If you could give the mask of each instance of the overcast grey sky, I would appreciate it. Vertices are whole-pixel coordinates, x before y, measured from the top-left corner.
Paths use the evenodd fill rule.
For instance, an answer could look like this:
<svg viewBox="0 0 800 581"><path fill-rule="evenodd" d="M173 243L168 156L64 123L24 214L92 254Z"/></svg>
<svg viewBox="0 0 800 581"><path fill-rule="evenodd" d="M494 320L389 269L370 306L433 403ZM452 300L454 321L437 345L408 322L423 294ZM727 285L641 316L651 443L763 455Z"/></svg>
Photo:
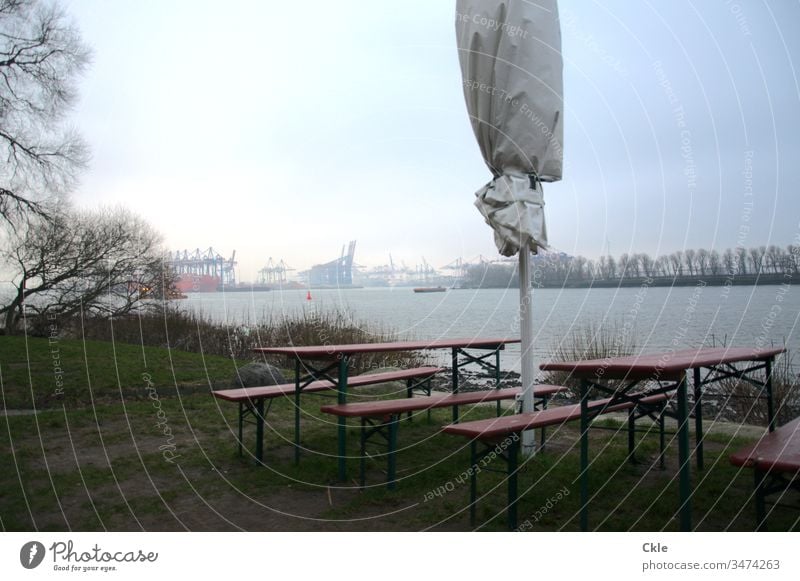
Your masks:
<svg viewBox="0 0 800 581"><path fill-rule="evenodd" d="M412 266L422 258L438 267L460 257L497 256L490 229L473 206L474 192L491 178L473 137L463 100L454 31L455 4L453 0L257 2L67 0L64 4L94 51L94 62L81 84L81 99L73 118L93 149L93 161L74 197L80 205L126 204L162 230L171 249L213 246L227 255L236 248L241 278L250 280L271 255L301 269L333 258L347 240L358 239L356 262L369 265L388 262L388 253ZM800 3L792 1L727 0L640 2L565 0L560 1L565 69L565 166L563 182L544 185L549 241L557 250L589 256L645 251L655 255L691 247L718 248L800 242L800 87L796 65L800 64Z"/></svg>

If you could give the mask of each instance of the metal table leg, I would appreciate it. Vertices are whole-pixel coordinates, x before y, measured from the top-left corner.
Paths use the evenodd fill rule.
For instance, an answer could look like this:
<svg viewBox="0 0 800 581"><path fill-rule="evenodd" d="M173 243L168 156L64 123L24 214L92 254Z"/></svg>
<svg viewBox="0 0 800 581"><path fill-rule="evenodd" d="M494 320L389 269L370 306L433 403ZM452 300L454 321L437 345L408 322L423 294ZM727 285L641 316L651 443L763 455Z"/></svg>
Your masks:
<svg viewBox="0 0 800 581"><path fill-rule="evenodd" d="M677 408L679 459L679 467L680 509L680 530L686 532L691 531L692 525L691 496L691 470L689 448L688 410L687 383L686 374L683 373L677 387Z"/></svg>
<svg viewBox="0 0 800 581"><path fill-rule="evenodd" d="M458 393L459 385L458 356L458 349L453 347L451 360L452 368L452 378L453 394ZM458 406L453 406L452 411L452 419L453 423L458 423L459 417L459 413Z"/></svg>
<svg viewBox="0 0 800 581"><path fill-rule="evenodd" d="M755 530L760 532L766 530L766 525L765 521L766 517L766 505L765 498L766 494L765 485L765 481L767 476L767 472L759 469L757 466L754 466L755 501L756 517L756 528Z"/></svg>
<svg viewBox="0 0 800 581"><path fill-rule="evenodd" d="M264 399L258 399L255 404L256 426L256 458L259 463L263 462L264 431Z"/></svg>
<svg viewBox="0 0 800 581"><path fill-rule="evenodd" d="M776 427L776 421L774 413L773 388L772 377L772 368L774 360L774 356L765 361L765 367L766 375L765 386L767 393L768 420L769 432L773 432Z"/></svg>
<svg viewBox="0 0 800 581"><path fill-rule="evenodd" d="M300 384L301 374L301 363L298 358L295 363L295 404L294 408L295 438L295 464L299 464L301 445L300 437L301 402L301 388Z"/></svg>
<svg viewBox="0 0 800 581"><path fill-rule="evenodd" d="M695 367L693 381L694 392L695 434L696 441L695 448L697 466L698 470L704 470L703 443L702 399L701 369Z"/></svg>
<svg viewBox="0 0 800 581"><path fill-rule="evenodd" d="M345 481L347 476L346 438L347 422L346 417L340 416L338 420L338 473L340 481ZM342 355L339 361L338 372L338 385L337 387L339 404L346 404L347 396L347 387L348 367L349 359L347 355Z"/></svg>
<svg viewBox="0 0 800 581"><path fill-rule="evenodd" d="M581 497L580 520L581 531L588 531L588 503L589 499L588 486L588 430L589 426L588 411L588 382L582 378L580 388L581 423L580 428L581 432L580 453L580 493Z"/></svg>
<svg viewBox="0 0 800 581"><path fill-rule="evenodd" d="M400 416L396 414L391 416L389 420L388 435L387 468L387 489L392 490L396 489L396 459L397 437L398 427Z"/></svg>
<svg viewBox="0 0 800 581"><path fill-rule="evenodd" d="M477 464L477 440L472 440L470 443L470 455L471 459L470 464L470 525L474 529L476 521L477 484L477 470L474 469Z"/></svg>
<svg viewBox="0 0 800 581"><path fill-rule="evenodd" d="M518 460L521 437L513 439L508 450L508 526L509 530L513 530L517 528L518 514Z"/></svg>
<svg viewBox="0 0 800 581"><path fill-rule="evenodd" d="M238 426L238 450L239 456L243 456L243 447L242 443L243 435L243 429L244 417L243 419L244 411L244 403L240 401L238 405L239 409Z"/></svg>

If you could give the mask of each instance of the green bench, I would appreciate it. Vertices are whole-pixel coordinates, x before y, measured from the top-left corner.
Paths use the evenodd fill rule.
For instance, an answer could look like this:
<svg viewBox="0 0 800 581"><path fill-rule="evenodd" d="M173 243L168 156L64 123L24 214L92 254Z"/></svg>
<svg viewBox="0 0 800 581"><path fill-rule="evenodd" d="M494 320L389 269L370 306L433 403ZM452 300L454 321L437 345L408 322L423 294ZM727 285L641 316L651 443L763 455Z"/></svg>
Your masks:
<svg viewBox="0 0 800 581"><path fill-rule="evenodd" d="M252 416L256 429L256 446L255 457L259 463L263 462L263 446L265 417L273 401L279 398L294 398L296 407L295 412L297 417L295 441L299 443L299 397L301 393L311 393L337 390L337 385L331 380L317 380L298 387L297 383L290 383L268 386L238 388L212 391L213 397L226 401L235 402L239 405L238 428L238 444L239 454L242 455L243 428L248 416ZM348 388L355 388L397 381L406 381L407 396L412 397L414 390L422 390L430 394L430 379L445 368L427 366L402 370L359 375L348 378ZM265 404L268 400L269 404L265 410Z"/></svg>
<svg viewBox="0 0 800 581"><path fill-rule="evenodd" d="M470 479L470 523L475 526L476 515L478 463L490 454L505 461L507 468L508 496L508 527L513 530L517 526L518 478L518 458L521 440L520 435L524 431L552 426L558 426L581 419L581 404L574 404L537 411L449 425L442 430L446 433L470 438L471 462L469 471ZM627 401L609 406L610 398L588 402L588 411L591 417L619 411L629 411L628 429L629 458L633 458L633 437L636 419L648 415L658 420L660 436L660 459L663 464L664 446L664 421L663 410L675 392L669 392L642 398L637 404ZM478 443L484 444L485 449L479 452Z"/></svg>
<svg viewBox="0 0 800 581"><path fill-rule="evenodd" d="M800 417L762 436L757 442L740 449L728 458L734 466L753 468L754 476L756 519L756 530L761 531L766 530L766 497L793 488L800 491Z"/></svg>
<svg viewBox="0 0 800 581"><path fill-rule="evenodd" d="M394 489L396 481L396 467L397 433L401 414L447 407L513 400L521 393L521 388L505 388L467 392L436 394L421 398L383 400L359 403L330 405L322 406L321 411L338 417L361 418L360 477L360 487L365 488L366 445L369 439L376 434L381 436L386 440L387 474L387 488ZM546 409L548 398L568 388L560 386L543 385L534 385L534 397L536 405Z"/></svg>

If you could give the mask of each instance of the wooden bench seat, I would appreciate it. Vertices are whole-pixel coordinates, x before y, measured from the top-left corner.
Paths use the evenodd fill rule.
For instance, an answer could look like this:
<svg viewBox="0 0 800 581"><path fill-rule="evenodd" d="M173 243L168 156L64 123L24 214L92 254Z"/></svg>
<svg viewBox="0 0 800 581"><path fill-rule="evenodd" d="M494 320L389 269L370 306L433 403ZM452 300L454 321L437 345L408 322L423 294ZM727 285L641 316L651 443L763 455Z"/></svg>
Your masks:
<svg viewBox="0 0 800 581"><path fill-rule="evenodd" d="M288 397L294 395L296 390L295 382L277 385L229 389L212 391L213 396L224 400L235 402L260 399L270 399L284 396ZM364 374L348 378L347 384L348 388L374 385L396 381L402 381L413 379L428 378L446 369L438 367L420 367L410 369L370 374ZM310 383L301 389L303 393L310 393L336 389L335 383L327 380L318 380Z"/></svg>
<svg viewBox="0 0 800 581"><path fill-rule="evenodd" d="M336 390L338 386L331 380L316 380L305 384L301 383L299 391L296 383L288 383L270 386L246 387L211 391L214 398L239 403L238 430L238 449L241 456L245 418L252 415L256 430L256 442L255 457L258 463L263 463L264 418L270 407L265 408L264 402L269 401L270 405L275 398L293 397L295 404L295 458L299 460L300 440L300 394ZM433 376L446 369L439 367L426 366L422 367L354 376L347 379L347 389L375 385L397 381L406 381L406 392L410 398L415 389L424 389L425 393L430 393L430 381Z"/></svg>
<svg viewBox="0 0 800 581"><path fill-rule="evenodd" d="M533 429L558 425L571 421L579 420L581 416L580 404L573 404L537 411L449 425L443 428L443 432L481 440L493 440L517 433ZM591 401L588 406L591 413L600 410L604 413L627 410L634 407L633 403L621 403L609 406L610 398ZM667 400L667 394L659 394L642 399L643 404L654 404Z"/></svg>
<svg viewBox="0 0 800 581"><path fill-rule="evenodd" d="M425 410L460 405L465 405L514 399L521 392L521 388L505 388L466 392L456 394L444 393L436 393L424 398L383 400L368 402L322 406L321 411L333 415L347 417L383 417L413 411ZM550 397L568 388L562 386L547 385L535 385L534 390L534 397Z"/></svg>
<svg viewBox="0 0 800 581"><path fill-rule="evenodd" d="M766 509L766 497L772 494L785 491L790 487L800 489L800 417L771 432L764 434L758 441L739 450L728 458L734 466L753 468L754 472L756 515L756 530L765 530Z"/></svg>
<svg viewBox="0 0 800 581"><path fill-rule="evenodd" d="M475 404L515 399L522 392L521 388L502 388L468 392L431 394L427 397L384 400L347 404L328 405L320 407L322 412L341 417L351 418L356 417L361 418L360 485L364 489L366 477L366 446L370 436L381 435L387 441L387 487L392 490L395 486L397 435L400 415L416 411ZM534 397L535 405L546 409L548 398L568 388L561 386L540 384L534 386Z"/></svg>
<svg viewBox="0 0 800 581"><path fill-rule="evenodd" d="M517 527L518 475L518 458L522 432L529 430L563 424L581 419L581 404L573 404L538 411L449 425L443 428L443 432L470 438L471 465L469 470L470 484L470 523L475 526L477 495L477 474L480 470L479 463L484 464L487 456L505 461L507 470L508 500L508 517L509 529ZM589 401L588 408L590 418L617 411L628 411L628 438L629 458L633 461L635 420L647 414L658 419L660 442L660 460L663 467L664 447L664 412L669 401L675 394L673 390L641 398L637 403L628 400L610 406L611 398ZM479 453L479 441L487 449Z"/></svg>

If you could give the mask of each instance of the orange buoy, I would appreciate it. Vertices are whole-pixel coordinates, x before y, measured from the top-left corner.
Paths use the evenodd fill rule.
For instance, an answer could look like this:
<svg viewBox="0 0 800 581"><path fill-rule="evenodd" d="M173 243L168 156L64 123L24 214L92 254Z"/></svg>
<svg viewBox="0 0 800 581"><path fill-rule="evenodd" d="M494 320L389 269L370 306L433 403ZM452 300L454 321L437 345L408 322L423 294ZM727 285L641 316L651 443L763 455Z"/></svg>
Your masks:
<svg viewBox="0 0 800 581"><path fill-rule="evenodd" d="M308 290L306 299L307 301L311 301L312 300L312 296L310 290Z"/></svg>

